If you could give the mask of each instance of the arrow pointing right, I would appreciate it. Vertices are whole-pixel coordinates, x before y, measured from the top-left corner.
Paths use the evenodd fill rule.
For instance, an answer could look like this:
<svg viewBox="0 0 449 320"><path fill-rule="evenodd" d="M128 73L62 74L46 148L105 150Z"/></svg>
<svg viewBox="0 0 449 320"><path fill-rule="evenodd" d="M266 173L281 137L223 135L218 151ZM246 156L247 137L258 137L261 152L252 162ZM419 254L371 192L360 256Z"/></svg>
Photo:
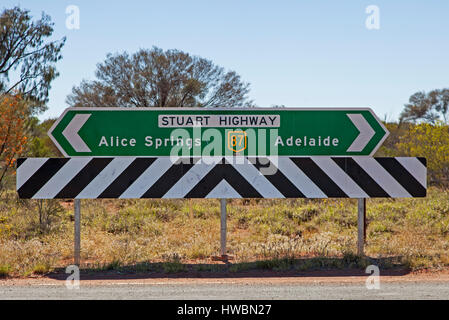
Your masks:
<svg viewBox="0 0 449 320"><path fill-rule="evenodd" d="M91 152L91 151L84 141L81 138L78 133L81 128L89 118L92 114L76 114L67 126L62 132L62 134L67 140L71 145L76 152Z"/></svg>
<svg viewBox="0 0 449 320"><path fill-rule="evenodd" d="M361 152L369 142L374 135L375 135L375 131L365 119L362 114L347 114L347 115L351 121L359 131L360 133L347 150L349 152Z"/></svg>

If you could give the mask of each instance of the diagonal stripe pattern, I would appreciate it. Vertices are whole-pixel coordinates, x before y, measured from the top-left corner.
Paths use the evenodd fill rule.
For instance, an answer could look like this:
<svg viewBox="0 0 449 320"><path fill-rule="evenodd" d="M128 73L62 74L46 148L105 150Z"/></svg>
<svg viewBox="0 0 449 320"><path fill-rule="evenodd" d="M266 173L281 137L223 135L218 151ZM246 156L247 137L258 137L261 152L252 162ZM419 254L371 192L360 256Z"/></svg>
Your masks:
<svg viewBox="0 0 449 320"><path fill-rule="evenodd" d="M95 158L88 157L72 158L24 158L18 160L17 175L17 190L20 198L48 199L55 198L234 198L359 198L384 197L394 198L407 197L426 197L426 162L424 158L407 157L389 158L316 156L312 157L280 157L274 158L219 157L203 158L137 157ZM275 169L268 171L267 166Z"/></svg>

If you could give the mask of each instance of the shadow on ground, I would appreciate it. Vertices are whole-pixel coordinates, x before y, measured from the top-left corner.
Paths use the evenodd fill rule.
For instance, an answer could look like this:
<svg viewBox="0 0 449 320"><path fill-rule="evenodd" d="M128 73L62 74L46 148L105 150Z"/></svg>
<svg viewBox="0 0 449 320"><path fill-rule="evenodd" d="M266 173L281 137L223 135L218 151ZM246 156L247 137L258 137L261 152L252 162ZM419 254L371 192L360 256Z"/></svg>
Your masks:
<svg viewBox="0 0 449 320"><path fill-rule="evenodd" d="M117 279L140 279L163 278L253 278L292 277L333 277L366 276L370 274L365 272L367 266L372 265L379 266L381 276L401 276L409 274L411 270L406 264L402 263L401 257L375 258L352 256L346 256L339 258L327 258L319 257L295 259L286 258L280 259L262 260L251 262L234 263L227 261L220 263L189 264L178 261L158 262L144 262L131 265L123 265L118 262L113 262L106 264L91 264L81 265L80 272L84 279L98 280ZM45 274L46 277L59 280L68 278L64 268L57 268L51 273Z"/></svg>

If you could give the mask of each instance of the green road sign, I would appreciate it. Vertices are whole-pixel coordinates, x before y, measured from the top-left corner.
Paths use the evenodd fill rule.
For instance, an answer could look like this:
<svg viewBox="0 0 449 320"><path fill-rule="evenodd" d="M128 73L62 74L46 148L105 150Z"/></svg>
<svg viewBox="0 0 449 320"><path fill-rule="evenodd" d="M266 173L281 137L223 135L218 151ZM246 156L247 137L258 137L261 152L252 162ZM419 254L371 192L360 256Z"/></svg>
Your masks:
<svg viewBox="0 0 449 320"><path fill-rule="evenodd" d="M268 155L293 156L333 155L338 156L373 155L389 134L387 130L370 108L266 108L232 109L174 108L68 108L54 124L48 133L61 152L66 156L197 156L220 156L233 155L264 156Z"/></svg>

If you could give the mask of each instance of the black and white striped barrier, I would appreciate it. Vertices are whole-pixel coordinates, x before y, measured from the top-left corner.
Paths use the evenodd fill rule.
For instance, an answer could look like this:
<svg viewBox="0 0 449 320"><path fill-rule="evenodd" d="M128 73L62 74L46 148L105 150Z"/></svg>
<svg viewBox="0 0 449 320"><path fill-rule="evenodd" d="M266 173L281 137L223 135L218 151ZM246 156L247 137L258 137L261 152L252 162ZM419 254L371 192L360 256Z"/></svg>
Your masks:
<svg viewBox="0 0 449 320"><path fill-rule="evenodd" d="M426 159L413 157L379 158L363 157L330 157L326 156L306 157L286 157L280 156L273 158L252 158L224 157L179 159L175 161L169 157L121 157L107 158L103 157L51 158L22 158L17 160L17 190L20 198L48 199L55 198L75 198L79 199L92 198L361 198L384 197L394 198L426 196Z"/></svg>

